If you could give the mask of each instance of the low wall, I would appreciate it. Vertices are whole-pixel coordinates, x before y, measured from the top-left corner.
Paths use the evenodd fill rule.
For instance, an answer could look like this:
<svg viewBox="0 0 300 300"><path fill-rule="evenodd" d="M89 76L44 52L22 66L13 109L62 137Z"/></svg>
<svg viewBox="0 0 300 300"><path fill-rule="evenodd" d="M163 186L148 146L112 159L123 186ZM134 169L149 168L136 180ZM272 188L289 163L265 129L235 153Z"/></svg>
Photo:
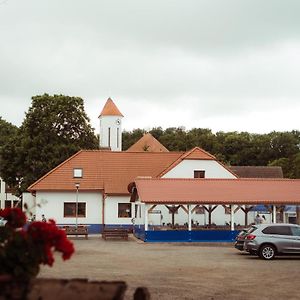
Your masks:
<svg viewBox="0 0 300 300"><path fill-rule="evenodd" d="M230 231L232 230L197 230L193 231L183 230L155 230L145 231L141 230L135 230L135 236L146 242L234 242L235 238L239 232L238 230Z"/></svg>

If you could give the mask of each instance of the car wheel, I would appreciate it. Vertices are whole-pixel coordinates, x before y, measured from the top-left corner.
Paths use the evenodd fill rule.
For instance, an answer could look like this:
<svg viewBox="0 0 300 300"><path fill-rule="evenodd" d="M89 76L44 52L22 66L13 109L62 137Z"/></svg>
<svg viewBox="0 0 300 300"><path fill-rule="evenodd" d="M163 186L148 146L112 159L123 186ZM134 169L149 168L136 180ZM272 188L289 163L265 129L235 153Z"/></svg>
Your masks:
<svg viewBox="0 0 300 300"><path fill-rule="evenodd" d="M270 260L274 258L276 253L275 247L271 245L264 245L260 248L259 253L260 258L267 260Z"/></svg>

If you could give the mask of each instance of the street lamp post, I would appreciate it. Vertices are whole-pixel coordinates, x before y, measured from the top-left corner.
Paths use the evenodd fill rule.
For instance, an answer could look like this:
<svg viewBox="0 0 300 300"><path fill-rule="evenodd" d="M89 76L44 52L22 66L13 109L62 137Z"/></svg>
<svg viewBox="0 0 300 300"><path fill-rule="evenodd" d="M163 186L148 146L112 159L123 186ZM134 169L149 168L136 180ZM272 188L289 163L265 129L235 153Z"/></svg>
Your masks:
<svg viewBox="0 0 300 300"><path fill-rule="evenodd" d="M78 192L80 185L80 183L75 183L76 193L76 205L75 209L76 225L76 230L78 227Z"/></svg>

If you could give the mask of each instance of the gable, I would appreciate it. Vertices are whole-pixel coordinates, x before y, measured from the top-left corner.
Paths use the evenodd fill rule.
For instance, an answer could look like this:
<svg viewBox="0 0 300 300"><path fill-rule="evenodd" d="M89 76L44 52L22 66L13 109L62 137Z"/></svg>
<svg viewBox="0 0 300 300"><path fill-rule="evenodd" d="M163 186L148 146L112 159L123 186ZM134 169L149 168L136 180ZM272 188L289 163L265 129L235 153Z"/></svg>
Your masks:
<svg viewBox="0 0 300 300"><path fill-rule="evenodd" d="M205 170L207 178L236 178L235 174L225 166L218 161L216 159L213 155L198 147L195 147L181 156L173 163L159 175L159 177L166 178L193 178L194 174L194 170Z"/></svg>
<svg viewBox="0 0 300 300"><path fill-rule="evenodd" d="M178 164L161 177L164 178L194 178L194 171L205 171L205 178L236 178L236 176L221 164L217 161L213 160L189 159L184 159Z"/></svg>
<svg viewBox="0 0 300 300"><path fill-rule="evenodd" d="M134 144L125 151L130 152L169 152L169 150L165 147L155 138L149 133L147 133Z"/></svg>

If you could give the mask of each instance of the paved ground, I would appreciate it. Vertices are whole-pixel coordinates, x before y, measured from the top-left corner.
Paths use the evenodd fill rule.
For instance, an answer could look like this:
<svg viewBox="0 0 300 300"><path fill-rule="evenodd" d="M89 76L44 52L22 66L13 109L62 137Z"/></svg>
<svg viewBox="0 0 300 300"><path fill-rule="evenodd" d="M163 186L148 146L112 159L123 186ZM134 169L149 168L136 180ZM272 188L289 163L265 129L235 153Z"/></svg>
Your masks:
<svg viewBox="0 0 300 300"><path fill-rule="evenodd" d="M127 282L128 288L125 299L132 299L134 289L139 286L146 286L150 291L152 299L212 299L216 300L237 299L300 299L300 293L298 288L300 280L300 257L281 257L272 261L264 261L254 256L243 254L229 246L217 246L197 244L146 244L136 240L132 237L129 241L117 240L110 240L104 241L97 236L92 236L87 240L79 238L73 240L77 252L69 261L63 262L57 257L53 267L43 267L39 277L80 278L88 278L94 280L122 280Z"/></svg>

